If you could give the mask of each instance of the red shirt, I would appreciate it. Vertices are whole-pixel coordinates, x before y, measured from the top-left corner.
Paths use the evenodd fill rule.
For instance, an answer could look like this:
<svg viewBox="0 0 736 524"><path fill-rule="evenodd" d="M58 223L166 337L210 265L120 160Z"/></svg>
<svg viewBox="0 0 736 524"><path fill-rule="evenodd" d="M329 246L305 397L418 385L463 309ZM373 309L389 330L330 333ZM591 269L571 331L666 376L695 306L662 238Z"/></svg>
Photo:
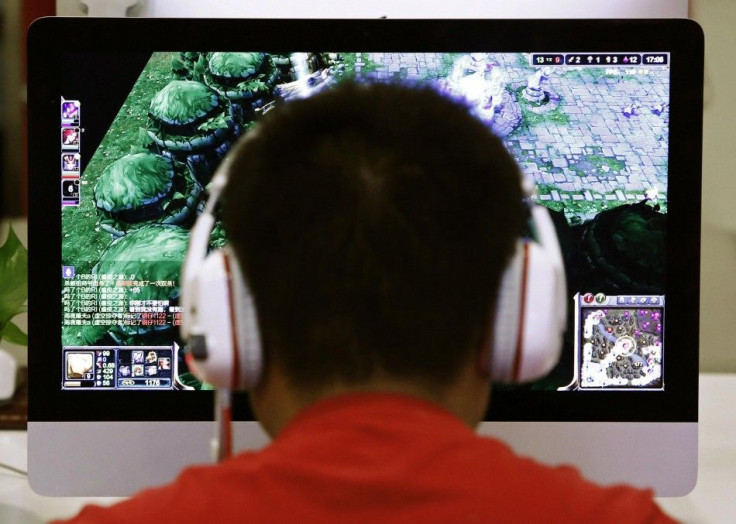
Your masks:
<svg viewBox="0 0 736 524"><path fill-rule="evenodd" d="M187 468L171 485L143 491L136 496L109 508L86 506L72 523L165 522L501 522L576 522L615 523L674 522L655 505L651 492L624 486L601 487L587 481L572 467L550 467L516 455L502 442L477 435L456 417L435 404L405 396L386 394L357 394L331 398L303 410L267 448L257 452L245 452L219 465Z"/></svg>

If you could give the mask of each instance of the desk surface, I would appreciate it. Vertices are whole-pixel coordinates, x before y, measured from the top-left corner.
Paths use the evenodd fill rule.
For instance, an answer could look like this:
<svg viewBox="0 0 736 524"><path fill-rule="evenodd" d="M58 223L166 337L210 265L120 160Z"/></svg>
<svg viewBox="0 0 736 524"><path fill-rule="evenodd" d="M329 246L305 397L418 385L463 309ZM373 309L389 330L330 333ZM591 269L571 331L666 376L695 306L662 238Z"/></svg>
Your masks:
<svg viewBox="0 0 736 524"><path fill-rule="evenodd" d="M681 498L657 498L664 510L677 519L690 523L720 523L732 522L736 513L736 419L733 415L732 403L736 397L736 374L700 374L699 426L699 457L698 482L693 492ZM0 469L0 522L11 524L16 522L25 524L72 516L88 503L108 505L122 499L116 498L74 497L46 497L38 495L32 491L25 476ZM22 470L26 470L26 433L21 431L2 431L0 435L0 462Z"/></svg>

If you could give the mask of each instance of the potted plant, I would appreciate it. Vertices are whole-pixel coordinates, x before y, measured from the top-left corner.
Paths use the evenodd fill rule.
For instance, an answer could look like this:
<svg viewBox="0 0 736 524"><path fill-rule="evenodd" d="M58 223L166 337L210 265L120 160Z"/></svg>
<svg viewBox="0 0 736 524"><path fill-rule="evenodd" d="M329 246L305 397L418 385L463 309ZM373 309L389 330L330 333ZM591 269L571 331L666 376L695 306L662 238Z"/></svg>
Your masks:
<svg viewBox="0 0 736 524"><path fill-rule="evenodd" d="M27 310L28 272L28 255L27 251L18 238L13 228L9 226L8 236L4 244L0 248L0 404L9 402L12 398L15 389L17 368L15 360L8 352L2 349L2 342L8 342L27 347L28 340L27 335L13 322L13 318Z"/></svg>

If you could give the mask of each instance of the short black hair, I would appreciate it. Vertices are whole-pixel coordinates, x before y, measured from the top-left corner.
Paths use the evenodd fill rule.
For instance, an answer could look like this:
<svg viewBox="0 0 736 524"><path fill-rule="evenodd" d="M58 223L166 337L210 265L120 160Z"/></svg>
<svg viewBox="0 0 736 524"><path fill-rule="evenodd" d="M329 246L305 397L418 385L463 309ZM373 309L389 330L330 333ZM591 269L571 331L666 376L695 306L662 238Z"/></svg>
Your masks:
<svg viewBox="0 0 736 524"><path fill-rule="evenodd" d="M287 103L269 112L245 140L234 147L224 199L224 227L253 291L267 358L279 359L294 387L315 389L334 380L357 385L380 373L403 379L418 379L441 387L449 382L487 334L502 272L512 253L524 222L520 170L497 137L463 105L431 89L385 84L350 84L342 85L306 99Z"/></svg>

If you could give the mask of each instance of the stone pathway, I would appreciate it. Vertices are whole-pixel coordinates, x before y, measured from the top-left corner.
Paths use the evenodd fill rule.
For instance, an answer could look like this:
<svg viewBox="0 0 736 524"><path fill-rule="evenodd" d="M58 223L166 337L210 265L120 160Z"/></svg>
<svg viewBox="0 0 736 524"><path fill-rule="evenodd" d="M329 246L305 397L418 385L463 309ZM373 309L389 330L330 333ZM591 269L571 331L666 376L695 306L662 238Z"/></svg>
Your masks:
<svg viewBox="0 0 736 524"><path fill-rule="evenodd" d="M553 111L522 121L522 125L504 139L506 146L519 162L524 172L536 181L540 199L550 204L591 203L588 207L577 205L574 212L583 220L591 218L602 208L643 199L645 191L657 190L660 204L666 204L667 180L668 108L660 106L668 101L669 81L669 68L660 66L601 68L564 66L555 68L542 84L543 90L559 98L559 107ZM367 53L355 64L358 72L365 66L367 75L381 79L431 80L446 77L450 70L452 62L447 55L435 54ZM515 91L526 86L528 77L537 69L526 65L527 55L515 54L491 54L488 59L502 67L508 80L507 89Z"/></svg>

